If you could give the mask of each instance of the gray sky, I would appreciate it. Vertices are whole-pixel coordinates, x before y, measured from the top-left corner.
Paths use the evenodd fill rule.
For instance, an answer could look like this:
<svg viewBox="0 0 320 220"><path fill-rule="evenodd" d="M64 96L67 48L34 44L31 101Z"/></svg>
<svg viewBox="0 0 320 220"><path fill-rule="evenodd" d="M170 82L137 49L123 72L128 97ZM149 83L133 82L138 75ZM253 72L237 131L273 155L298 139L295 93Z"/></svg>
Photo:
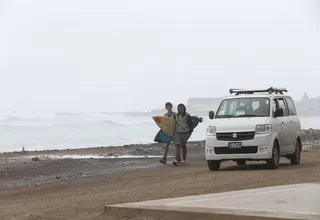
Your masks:
<svg viewBox="0 0 320 220"><path fill-rule="evenodd" d="M140 0L115 1L95 0L57 0L53 1L35 0L0 0L0 89L1 111L107 111L148 110L152 108L162 107L165 101L184 102L190 97L214 97L226 95L230 87L257 88L273 85L287 87L294 98L299 99L306 90L311 97L320 95L319 89L320 71L320 43L319 8L319 0L225 0L221 1L215 0L164 0L160 1Z"/></svg>

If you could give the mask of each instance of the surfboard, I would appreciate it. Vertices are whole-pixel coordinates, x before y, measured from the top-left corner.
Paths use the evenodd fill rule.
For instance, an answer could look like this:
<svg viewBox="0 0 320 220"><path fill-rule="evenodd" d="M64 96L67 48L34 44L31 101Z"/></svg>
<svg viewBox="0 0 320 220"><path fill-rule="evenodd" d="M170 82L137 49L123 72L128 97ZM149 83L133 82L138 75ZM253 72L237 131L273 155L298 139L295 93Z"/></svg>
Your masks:
<svg viewBox="0 0 320 220"><path fill-rule="evenodd" d="M164 133L161 129L156 135L154 139L155 142L160 143L171 143L173 141L173 137L169 137L166 133Z"/></svg>
<svg viewBox="0 0 320 220"><path fill-rule="evenodd" d="M176 120L170 117L162 116L154 116L153 119L158 126L164 133L170 137L173 137L175 132Z"/></svg>
<svg viewBox="0 0 320 220"><path fill-rule="evenodd" d="M173 123L175 128L175 119L163 116L156 116L152 118L160 128L161 129L156 135L154 139L155 142L162 143L170 143L173 141L174 130L172 131ZM202 123L202 118L197 116L191 116L193 127L193 129L197 127L199 123ZM172 120L168 120L169 122L164 126L160 126L158 125L162 123L157 122L157 121L161 121L163 117L171 119ZM173 133L169 133L169 134L173 134L172 136L168 135L167 133L162 130L162 128L169 128L167 127L171 128L168 130ZM174 120L174 123L171 121ZM162 125L165 124L164 122ZM168 119L163 119L166 120ZM170 124L171 122L171 126Z"/></svg>

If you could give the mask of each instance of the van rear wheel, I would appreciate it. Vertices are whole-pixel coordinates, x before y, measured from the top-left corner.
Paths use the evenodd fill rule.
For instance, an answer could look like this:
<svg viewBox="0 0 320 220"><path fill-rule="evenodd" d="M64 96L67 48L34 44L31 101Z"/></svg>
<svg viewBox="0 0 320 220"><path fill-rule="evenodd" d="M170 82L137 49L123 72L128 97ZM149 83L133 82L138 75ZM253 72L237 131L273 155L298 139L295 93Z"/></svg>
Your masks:
<svg viewBox="0 0 320 220"><path fill-rule="evenodd" d="M299 140L297 140L296 143L295 151L292 155L291 154L289 158L292 165L296 165L300 164L301 154L301 144Z"/></svg>
<svg viewBox="0 0 320 220"><path fill-rule="evenodd" d="M208 168L212 171L217 171L219 170L221 165L221 161L217 160L207 160Z"/></svg>

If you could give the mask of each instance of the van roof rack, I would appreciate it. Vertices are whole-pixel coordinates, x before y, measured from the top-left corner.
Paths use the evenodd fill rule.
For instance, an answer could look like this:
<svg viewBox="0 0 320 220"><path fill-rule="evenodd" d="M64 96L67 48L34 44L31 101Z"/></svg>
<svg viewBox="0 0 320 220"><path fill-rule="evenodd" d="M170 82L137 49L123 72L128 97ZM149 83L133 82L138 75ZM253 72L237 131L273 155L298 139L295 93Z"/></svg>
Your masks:
<svg viewBox="0 0 320 220"><path fill-rule="evenodd" d="M243 94L247 94L262 93L266 93L273 94L271 93L280 94L284 94L282 93L287 92L287 89L283 88L279 88L271 87L267 89L254 90L238 89L230 89L229 92L230 94L234 94L235 92L235 95Z"/></svg>

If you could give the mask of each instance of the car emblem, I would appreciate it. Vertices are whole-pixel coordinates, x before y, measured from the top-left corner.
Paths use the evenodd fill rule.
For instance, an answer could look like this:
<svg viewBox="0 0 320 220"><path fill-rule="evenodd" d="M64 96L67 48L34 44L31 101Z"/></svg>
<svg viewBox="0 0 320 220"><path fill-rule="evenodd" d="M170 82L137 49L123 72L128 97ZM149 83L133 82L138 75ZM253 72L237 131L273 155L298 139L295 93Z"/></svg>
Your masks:
<svg viewBox="0 0 320 220"><path fill-rule="evenodd" d="M237 138L237 134L235 133L234 132L232 136L234 139Z"/></svg>

